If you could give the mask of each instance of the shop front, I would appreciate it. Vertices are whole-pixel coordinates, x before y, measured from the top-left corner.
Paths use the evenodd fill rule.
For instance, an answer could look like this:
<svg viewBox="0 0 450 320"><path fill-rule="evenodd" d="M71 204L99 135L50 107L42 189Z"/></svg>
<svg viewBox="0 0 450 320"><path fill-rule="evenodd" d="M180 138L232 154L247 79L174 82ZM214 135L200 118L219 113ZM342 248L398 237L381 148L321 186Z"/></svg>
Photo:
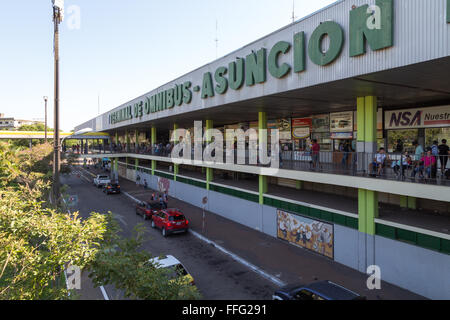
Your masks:
<svg viewBox="0 0 450 320"><path fill-rule="evenodd" d="M440 144L443 139L450 141L450 106L440 106L436 107L427 107L421 108L385 111L385 128L387 135L387 150L392 153L407 152L414 153L415 148L412 143L416 141L425 149L432 146L435 140Z"/></svg>

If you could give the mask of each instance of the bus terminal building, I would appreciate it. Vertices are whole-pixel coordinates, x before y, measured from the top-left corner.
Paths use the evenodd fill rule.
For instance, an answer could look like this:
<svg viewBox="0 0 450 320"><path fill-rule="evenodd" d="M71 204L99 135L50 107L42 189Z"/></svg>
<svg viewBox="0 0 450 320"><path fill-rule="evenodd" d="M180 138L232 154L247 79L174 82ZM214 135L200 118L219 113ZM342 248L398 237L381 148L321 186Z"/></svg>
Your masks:
<svg viewBox="0 0 450 320"><path fill-rule="evenodd" d="M443 140L450 140L450 0L341 0L246 46L76 127L75 131L90 128L110 135L99 148L91 148L88 157L110 157L114 173L123 178L148 182L148 186L159 191L163 185L171 196L202 208L202 198L208 197L207 210L276 238L284 240L362 272L372 265L380 266L383 280L432 299L450 299L450 181L446 175L450 165ZM171 139L172 131L183 128L193 132L194 121L201 121L204 133L211 128L225 133L230 129L279 130L280 164L277 170L261 165L210 162L187 159L178 162L170 156L169 150L182 139ZM372 164L382 158L383 165ZM206 133L206 143L212 141ZM432 155L427 157L428 147Z"/></svg>

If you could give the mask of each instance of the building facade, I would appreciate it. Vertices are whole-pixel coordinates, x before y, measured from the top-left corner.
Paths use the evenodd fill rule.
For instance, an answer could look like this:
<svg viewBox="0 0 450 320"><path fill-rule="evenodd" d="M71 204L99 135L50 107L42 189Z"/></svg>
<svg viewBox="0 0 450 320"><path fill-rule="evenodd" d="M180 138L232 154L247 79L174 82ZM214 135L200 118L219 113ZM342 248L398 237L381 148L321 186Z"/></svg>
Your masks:
<svg viewBox="0 0 450 320"><path fill-rule="evenodd" d="M16 119L12 117L5 117L4 114L0 113L0 130L15 130L19 128L24 125L43 124L43 121L37 120L22 120Z"/></svg>
<svg viewBox="0 0 450 320"><path fill-rule="evenodd" d="M342 0L131 101L76 127L75 131L89 128L110 134L110 145L103 149L113 160L114 171L120 176L135 180L137 176L155 189L166 188L172 196L201 207L203 197L208 196L208 210L277 238L281 239L363 272L371 265L378 265L382 271L382 279L430 298L450 299L450 182L446 174L450 168L445 140L450 141L450 0ZM201 134L212 128L224 133L229 129L254 129L258 133L279 128L281 162L277 169L245 163L221 163L190 159L172 159L168 151L181 140L170 136L174 130L184 128L193 133L194 121L202 121ZM94 151L89 157L104 157ZM213 140L205 134L205 143Z"/></svg>

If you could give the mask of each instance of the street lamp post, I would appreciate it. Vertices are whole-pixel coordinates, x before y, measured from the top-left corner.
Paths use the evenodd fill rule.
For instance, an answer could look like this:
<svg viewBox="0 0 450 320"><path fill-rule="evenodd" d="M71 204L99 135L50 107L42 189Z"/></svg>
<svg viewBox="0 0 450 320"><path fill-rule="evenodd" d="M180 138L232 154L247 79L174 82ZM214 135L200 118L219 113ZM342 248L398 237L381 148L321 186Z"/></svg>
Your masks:
<svg viewBox="0 0 450 320"><path fill-rule="evenodd" d="M47 107L48 97L46 96L44 96L45 106L45 129L44 127L45 133L45 143L47 143Z"/></svg>
<svg viewBox="0 0 450 320"><path fill-rule="evenodd" d="M64 1L62 0L52 0L53 6L54 37L54 94L55 98L54 105L54 146L53 169L53 198L55 204L59 204L60 194L60 183L59 179L60 163L59 118L59 24L63 21Z"/></svg>

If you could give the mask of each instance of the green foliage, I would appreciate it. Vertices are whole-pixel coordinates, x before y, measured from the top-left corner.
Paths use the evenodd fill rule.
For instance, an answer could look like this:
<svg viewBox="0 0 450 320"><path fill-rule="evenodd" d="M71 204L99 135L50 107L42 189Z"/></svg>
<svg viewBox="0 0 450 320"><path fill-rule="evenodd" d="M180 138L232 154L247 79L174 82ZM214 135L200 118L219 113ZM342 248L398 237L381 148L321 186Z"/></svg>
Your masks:
<svg viewBox="0 0 450 320"><path fill-rule="evenodd" d="M133 299L150 300L187 300L200 299L200 295L196 287L189 284L180 276L175 279L169 277L169 270L159 268L148 261L153 257L149 252L139 250L145 240L145 228L142 224L137 226L134 231L132 239L123 239L116 235L121 231L115 221L110 215L109 226L113 226L114 231L109 233L110 237L106 237L102 244L102 250L98 253L97 258L91 266L92 272L90 276L96 286L111 284L124 291L126 297Z"/></svg>
<svg viewBox="0 0 450 320"><path fill-rule="evenodd" d="M107 220L104 215L93 214L87 219L82 219L76 214L65 214L46 207L44 202L35 200L42 198L44 191L48 186L37 182L33 188L20 185L16 188L8 187L0 191L0 255L0 300L34 299L67 299L68 295L65 283L61 281L63 271L67 265L75 265L83 269L94 260L107 229Z"/></svg>
<svg viewBox="0 0 450 320"><path fill-rule="evenodd" d="M45 125L41 123L36 123L38 124L26 125L22 125L19 129L18 127L18 131L27 131L36 132L36 131L40 132L44 132L45 130ZM50 129L47 125L47 131L52 132L55 130L51 128Z"/></svg>
<svg viewBox="0 0 450 320"><path fill-rule="evenodd" d="M133 237L127 240L119 236L121 231L112 215L103 215L93 212L88 219L81 219L77 213L72 214L51 206L47 202L50 193L52 150L51 144L37 145L33 150L16 148L7 143L0 142L0 300L36 300L40 299L51 300L68 299L68 291L65 284L63 271L69 265L77 266L92 273L93 282L97 285L113 284L118 289L124 290L126 296L135 299L196 299L200 297L195 287L189 285L181 278L169 280L167 272L148 263L151 254L140 249L145 240L144 226L138 226Z"/></svg>

